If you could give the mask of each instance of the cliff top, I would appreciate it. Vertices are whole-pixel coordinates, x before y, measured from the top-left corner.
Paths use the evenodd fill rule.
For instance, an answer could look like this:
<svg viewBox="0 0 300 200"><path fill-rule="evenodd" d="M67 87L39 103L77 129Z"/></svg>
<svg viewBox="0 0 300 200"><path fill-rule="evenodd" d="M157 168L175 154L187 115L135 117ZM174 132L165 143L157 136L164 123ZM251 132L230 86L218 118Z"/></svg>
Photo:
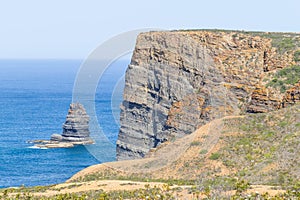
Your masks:
<svg viewBox="0 0 300 200"><path fill-rule="evenodd" d="M168 32L172 32L181 33L179 32L186 33L200 32L217 33L221 33L219 32L228 33L238 33L255 35L262 35L260 36L273 34L276 35L299 35L300 33L300 32L275 32L269 31L253 31L239 30L221 29L177 29L179 30L173 29L175 30L163 30L144 32L145 33L153 33Z"/></svg>
<svg viewBox="0 0 300 200"><path fill-rule="evenodd" d="M191 34L210 35L214 34L221 35L229 35L235 37L239 35L246 35L250 37L256 37L256 36L272 40L272 46L279 49L283 51L286 50L299 49L300 45L300 32L274 32L254 31L234 30L212 29L188 29L184 30L169 30L153 31L141 33L141 35L154 34L168 34L172 33L179 34Z"/></svg>

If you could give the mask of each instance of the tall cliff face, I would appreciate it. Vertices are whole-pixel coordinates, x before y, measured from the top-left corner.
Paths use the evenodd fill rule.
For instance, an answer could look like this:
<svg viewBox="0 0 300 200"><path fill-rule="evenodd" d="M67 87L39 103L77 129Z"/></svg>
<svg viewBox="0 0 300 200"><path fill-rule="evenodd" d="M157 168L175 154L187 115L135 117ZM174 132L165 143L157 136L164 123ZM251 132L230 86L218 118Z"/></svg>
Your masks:
<svg viewBox="0 0 300 200"><path fill-rule="evenodd" d="M155 32L143 33L138 36L136 45L131 62L126 72L126 80L124 92L124 100L121 107L121 126L117 143L117 160L141 158L151 149L163 142L177 137L181 137L192 132L209 121L228 115L239 115L246 112L268 112L294 103L299 100L299 87L295 83L295 79L286 85L289 90L283 91L275 85L271 86L278 71L297 64L295 57L300 42L299 35L295 34L289 35L276 35L275 40L273 34L232 32L213 31L176 31L172 32ZM293 40L293 46L273 45L278 44L286 39ZM294 67L297 73L299 67Z"/></svg>

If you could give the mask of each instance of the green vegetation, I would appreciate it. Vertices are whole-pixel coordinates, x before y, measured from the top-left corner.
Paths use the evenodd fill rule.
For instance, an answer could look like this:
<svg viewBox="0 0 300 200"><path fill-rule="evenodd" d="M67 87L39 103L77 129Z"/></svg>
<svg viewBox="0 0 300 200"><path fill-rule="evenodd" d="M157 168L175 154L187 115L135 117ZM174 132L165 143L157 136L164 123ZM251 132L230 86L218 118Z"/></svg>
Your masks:
<svg viewBox="0 0 300 200"><path fill-rule="evenodd" d="M209 159L213 160L217 160L222 156L218 153L213 153L209 158Z"/></svg>
<svg viewBox="0 0 300 200"><path fill-rule="evenodd" d="M300 50L296 50L298 51L295 51L294 55L294 59L297 63L298 62L300 61Z"/></svg>
<svg viewBox="0 0 300 200"><path fill-rule="evenodd" d="M240 194L239 195L248 190L246 189L249 189L250 185L247 181L243 180L239 181L237 181L235 186L236 194Z"/></svg>
<svg viewBox="0 0 300 200"><path fill-rule="evenodd" d="M87 175L79 179L72 181L75 182L84 182L98 180L126 180L144 182L160 182L165 183L169 185L194 185L196 181L197 180L193 180L173 179L172 178L166 179L159 179L151 178L151 175L149 174L138 174L138 173L126 175L119 175L118 173L109 171L105 171L103 172L98 172L90 174Z"/></svg>
<svg viewBox="0 0 300 200"><path fill-rule="evenodd" d="M280 53L282 53L293 50L295 47L295 45L292 39L293 38L283 38L283 39L278 41L274 40L272 42L272 46L278 47L277 48Z"/></svg>
<svg viewBox="0 0 300 200"><path fill-rule="evenodd" d="M145 185L145 187L141 189L131 190L118 190L107 192L101 190L93 190L86 192L59 194L51 196L35 196L30 193L12 193L6 190L0 192L0 199L5 200L21 199L34 200L92 200L97 199L101 200L120 199L137 199L146 200L144 199L162 200L181 199L179 194L182 190L182 188L175 188L171 189L169 185L166 184L160 187L157 186L150 187L150 185ZM276 200L285 199L300 199L300 182L296 183L297 184L291 186L283 193L272 197L272 196L267 193L251 193L247 191L251 186L247 181L243 180L232 180L234 183L233 189L235 190L235 194L226 195L226 191L232 190L232 188L226 186L227 182L222 182L222 187L214 187L214 185L200 184L190 187L189 192L193 197L193 199L202 199L201 196L205 196L204 200L205 199L249 199L247 200L256 199L272 199Z"/></svg>
<svg viewBox="0 0 300 200"><path fill-rule="evenodd" d="M252 31L236 30L232 30L212 29L190 29L186 30L174 30L175 32L178 31L201 31L216 32L235 33L231 36L234 37L243 36L239 34L245 34L254 36L258 36L270 39L272 39L272 46L276 48L278 53L283 54L289 51L293 51L300 47L300 41L299 34L295 33L274 32L262 32Z"/></svg>
<svg viewBox="0 0 300 200"><path fill-rule="evenodd" d="M20 187L16 188L0 189L0 194L1 192L14 193L24 193L39 192L43 192L56 185L40 186L30 187L26 187L23 185Z"/></svg>
<svg viewBox="0 0 300 200"><path fill-rule="evenodd" d="M5 191L0 195L0 199L7 200L17 199L40 200L92 200L97 199L101 200L120 199L154 199L152 200L176 199L173 197L175 191L170 189L169 185L165 185L162 187L156 187L158 186L151 187L147 184L144 189L128 190L118 190L110 192L106 192L102 190L96 190L98 191L93 190L88 192L82 193L72 193L60 194L49 197L45 196L35 196L29 193L19 193L15 194L14 198L10 197L11 192Z"/></svg>
<svg viewBox="0 0 300 200"><path fill-rule="evenodd" d="M250 115L240 120L240 124L237 124L240 128L239 134L233 135L230 134L231 130L229 127L223 138L225 145L219 151L222 156L218 160L222 160L223 164L229 168L233 168L238 170L235 176L242 178L253 184L257 184L278 185L286 187L294 184L299 180L300 174L299 165L300 167L300 161L296 158L300 157L300 151L299 147L300 143L300 131L299 120L300 104L292 107L280 110L272 113L256 114Z"/></svg>
<svg viewBox="0 0 300 200"><path fill-rule="evenodd" d="M32 193L20 192L13 192L8 189L0 191L0 199L5 200L21 199L34 200L92 200L97 199L101 200L120 199L147 199L160 200L181 199L179 193L183 190L179 186L171 189L169 185L166 184L162 186L157 186L149 187L151 186L146 184L144 188L132 190L118 190L107 192L103 191L102 189L85 192L58 194L50 196L36 196ZM276 200L285 199L300 199L300 182L297 183L287 188L285 192L272 197L267 193L251 193L246 191L252 187L246 180L226 179L220 179L216 177L217 180L212 180L192 186L188 191L193 197L193 199L201 199L199 195L207 197L203 199L272 199ZM229 195L225 192L233 189L235 190L235 194ZM217 188L215 182L219 182Z"/></svg>
<svg viewBox="0 0 300 200"><path fill-rule="evenodd" d="M269 87L277 88L278 89L283 93L292 85L296 84L299 80L300 82L300 66L293 66L286 68L282 69L276 73L274 77L266 86Z"/></svg>
<svg viewBox="0 0 300 200"><path fill-rule="evenodd" d="M294 51L298 47L300 47L300 41L298 35L294 33L289 33L271 32L246 32L246 33L259 36L266 38L272 39L272 46L276 48L278 53L283 54L286 52L290 51Z"/></svg>
<svg viewBox="0 0 300 200"><path fill-rule="evenodd" d="M194 141L192 142L191 142L190 146L198 146L202 144L202 143L198 141Z"/></svg>
<svg viewBox="0 0 300 200"><path fill-rule="evenodd" d="M209 152L205 149L202 149L200 152L200 154L205 154Z"/></svg>

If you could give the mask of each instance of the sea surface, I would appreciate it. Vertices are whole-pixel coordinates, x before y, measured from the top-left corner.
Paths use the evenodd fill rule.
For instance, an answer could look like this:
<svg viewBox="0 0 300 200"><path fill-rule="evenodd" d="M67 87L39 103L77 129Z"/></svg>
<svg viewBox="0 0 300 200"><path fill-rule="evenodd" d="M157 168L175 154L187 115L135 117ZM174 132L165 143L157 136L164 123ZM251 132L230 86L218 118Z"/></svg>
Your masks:
<svg viewBox="0 0 300 200"><path fill-rule="evenodd" d="M78 146L74 148L50 149L41 149L35 148L26 141L38 139L49 139L52 133L62 133L62 124L64 123L69 106L72 101L72 91L74 82L78 71L82 62L81 60L0 60L0 188L7 187L46 185L64 182L77 172L91 165L100 163L86 149L84 146ZM129 61L120 60L116 62L105 72L100 81L97 89L95 101L97 118L102 121L102 129L111 142L115 144L118 132L118 121L119 106L111 107L111 97L116 83L124 73ZM122 100L122 94L114 94L114 98L115 104L120 104ZM124 84L121 79L119 86Z"/></svg>

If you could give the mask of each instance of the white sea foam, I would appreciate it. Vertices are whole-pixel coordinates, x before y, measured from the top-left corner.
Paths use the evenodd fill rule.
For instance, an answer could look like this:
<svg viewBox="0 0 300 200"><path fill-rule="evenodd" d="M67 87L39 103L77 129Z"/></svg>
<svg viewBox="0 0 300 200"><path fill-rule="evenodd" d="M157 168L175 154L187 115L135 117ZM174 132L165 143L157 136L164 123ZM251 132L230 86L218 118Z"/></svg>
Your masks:
<svg viewBox="0 0 300 200"><path fill-rule="evenodd" d="M34 149L49 149L45 147L43 147L31 146L27 148Z"/></svg>

